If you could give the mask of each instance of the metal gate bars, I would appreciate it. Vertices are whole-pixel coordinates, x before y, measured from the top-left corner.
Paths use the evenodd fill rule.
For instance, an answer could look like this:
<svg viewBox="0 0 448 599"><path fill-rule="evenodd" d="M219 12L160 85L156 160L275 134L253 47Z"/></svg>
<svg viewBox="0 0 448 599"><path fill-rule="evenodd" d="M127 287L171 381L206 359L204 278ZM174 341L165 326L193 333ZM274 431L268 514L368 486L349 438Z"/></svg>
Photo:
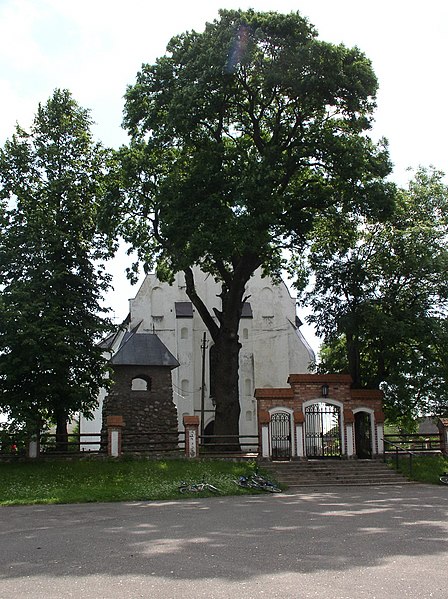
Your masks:
<svg viewBox="0 0 448 599"><path fill-rule="evenodd" d="M285 412L278 412L271 415L271 438L272 460L289 460L291 457L291 425L290 414Z"/></svg>
<svg viewBox="0 0 448 599"><path fill-rule="evenodd" d="M305 412L305 439L306 453L307 457L321 458L340 457L342 452L340 417L340 408L331 404L320 402L306 407Z"/></svg>

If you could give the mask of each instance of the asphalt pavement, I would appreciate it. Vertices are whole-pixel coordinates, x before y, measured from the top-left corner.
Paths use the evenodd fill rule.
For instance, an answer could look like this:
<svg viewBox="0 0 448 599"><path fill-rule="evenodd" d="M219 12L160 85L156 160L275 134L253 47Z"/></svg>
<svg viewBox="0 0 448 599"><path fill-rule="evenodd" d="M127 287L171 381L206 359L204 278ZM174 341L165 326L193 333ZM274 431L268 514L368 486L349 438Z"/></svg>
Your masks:
<svg viewBox="0 0 448 599"><path fill-rule="evenodd" d="M308 488L298 493L244 497L223 497L182 499L178 501L10 507L0 508L0 599L105 599L172 598L193 599L250 598L401 599L446 599L448 595L448 487L417 485L383 487Z"/></svg>

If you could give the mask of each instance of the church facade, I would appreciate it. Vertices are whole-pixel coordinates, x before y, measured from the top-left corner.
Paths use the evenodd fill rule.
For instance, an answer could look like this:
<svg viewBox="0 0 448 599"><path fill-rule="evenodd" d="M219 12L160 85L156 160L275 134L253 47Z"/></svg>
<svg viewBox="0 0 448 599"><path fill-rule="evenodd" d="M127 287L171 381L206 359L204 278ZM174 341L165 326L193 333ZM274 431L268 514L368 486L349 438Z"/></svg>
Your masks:
<svg viewBox="0 0 448 599"><path fill-rule="evenodd" d="M108 342L106 349L113 355L119 348L125 334L130 331L156 335L180 364L172 370L173 401L177 409L179 431L183 429L183 416L194 416L204 417L200 427L207 433L213 431L214 411L212 388L210 377L210 353L213 343L202 320L187 296L183 273L178 273L172 285L160 282L154 274L148 274L134 298L130 300L129 315L121 329ZM254 396L255 389L281 387L291 373L307 373L316 356L300 331L301 323L296 314L296 301L291 295L285 283L274 284L270 278L264 278L258 270L247 284L246 300L240 324L239 337L241 343L239 380L241 409L240 435L253 435L258 433L256 400ZM196 289L212 314L214 308L220 309L219 287L210 275L195 270ZM97 432L101 427L102 396L93 421L81 420L81 432Z"/></svg>

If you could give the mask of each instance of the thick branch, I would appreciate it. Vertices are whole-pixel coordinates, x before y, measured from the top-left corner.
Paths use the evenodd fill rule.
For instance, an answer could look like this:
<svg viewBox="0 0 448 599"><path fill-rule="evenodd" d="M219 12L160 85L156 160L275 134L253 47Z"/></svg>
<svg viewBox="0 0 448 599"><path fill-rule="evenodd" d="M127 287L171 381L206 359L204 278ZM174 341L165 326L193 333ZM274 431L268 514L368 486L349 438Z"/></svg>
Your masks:
<svg viewBox="0 0 448 599"><path fill-rule="evenodd" d="M219 328L202 300L198 295L196 291L192 269L189 267L184 270L186 285L186 293L195 307L198 311L200 316L210 332L212 339L216 342L219 332Z"/></svg>

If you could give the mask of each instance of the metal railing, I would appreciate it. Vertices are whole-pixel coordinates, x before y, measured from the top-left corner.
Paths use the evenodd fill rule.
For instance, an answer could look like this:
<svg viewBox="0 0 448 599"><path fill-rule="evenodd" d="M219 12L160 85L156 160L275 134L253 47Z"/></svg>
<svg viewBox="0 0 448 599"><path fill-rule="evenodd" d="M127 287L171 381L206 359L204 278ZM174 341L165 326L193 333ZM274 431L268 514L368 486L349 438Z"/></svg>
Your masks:
<svg viewBox="0 0 448 599"><path fill-rule="evenodd" d="M69 433L66 440L61 441L56 434L43 431L36 442L37 454L32 457L50 458L55 457L67 457L108 456L108 437L104 432L90 433ZM145 433L123 432L121 449L123 455L142 455L155 456L164 455L181 456L185 455L185 431L166 432L154 431L145 431ZM259 454L259 435L201 435L199 439L199 457L226 457L257 458ZM28 457L29 443L30 439L24 438L0 431L0 458L5 459L24 458Z"/></svg>
<svg viewBox="0 0 448 599"><path fill-rule="evenodd" d="M440 434L431 434L427 435L406 433L398 433L394 434L385 434L383 440L385 446L384 453L384 461L386 461L388 456L393 458L396 470L399 471L399 463L400 457L408 457L409 461L409 477L412 478L413 474L413 458L426 455L442 454L442 440Z"/></svg>
<svg viewBox="0 0 448 599"><path fill-rule="evenodd" d="M139 454L148 455L171 454L185 454L185 432L181 431L169 432L147 431L143 434L139 433L127 432L123 434L122 441L123 454Z"/></svg>
<svg viewBox="0 0 448 599"><path fill-rule="evenodd" d="M412 479L413 471L413 456L418 456L417 452L412 451L404 448L386 439L382 439L386 446L387 445L395 449L391 452L385 449L384 454L384 461L386 461L388 455L394 455L395 467L398 472L399 469L399 460L400 456L407 455L409 456L409 475Z"/></svg>
<svg viewBox="0 0 448 599"><path fill-rule="evenodd" d="M225 456L226 454L231 455L249 455L254 457L258 457L259 447L259 435L199 435L200 456L210 455L211 456L219 454Z"/></svg>
<svg viewBox="0 0 448 599"><path fill-rule="evenodd" d="M423 435L424 434L398 433L393 434L384 434L384 441L388 443L398 445L403 450L409 450L419 452L437 452L441 451L441 435L438 433Z"/></svg>
<svg viewBox="0 0 448 599"><path fill-rule="evenodd" d="M39 440L39 451L41 455L62 456L71 456L78 455L97 454L106 451L107 447L107 440L102 438L100 433L69 433L67 436L67 442L61 442L55 433L41 432Z"/></svg>

